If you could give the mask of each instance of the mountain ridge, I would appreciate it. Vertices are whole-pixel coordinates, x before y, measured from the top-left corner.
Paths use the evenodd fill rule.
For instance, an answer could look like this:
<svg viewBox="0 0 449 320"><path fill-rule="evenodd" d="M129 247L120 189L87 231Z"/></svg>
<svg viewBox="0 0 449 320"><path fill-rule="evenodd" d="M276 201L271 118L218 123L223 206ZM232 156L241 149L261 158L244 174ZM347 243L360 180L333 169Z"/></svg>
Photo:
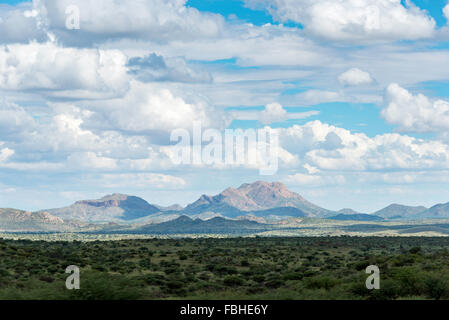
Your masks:
<svg viewBox="0 0 449 320"><path fill-rule="evenodd" d="M400 219L413 218L420 214L421 214L428 210L425 206L409 206L397 204L392 204L384 208L373 213L373 214L381 217L387 219Z"/></svg>
<svg viewBox="0 0 449 320"><path fill-rule="evenodd" d="M332 211L322 208L308 201L300 195L291 191L283 184L279 182L271 182L257 181L251 184L247 183L243 184L238 188L228 188L216 196L203 195L196 201L186 207L183 212L187 214L196 214L209 211L219 213L232 218L240 215L279 208L295 208L303 212L306 216L317 217L331 215Z"/></svg>
<svg viewBox="0 0 449 320"><path fill-rule="evenodd" d="M68 220L77 220L89 222L117 222L134 220L145 217L149 215L157 213L161 211L160 209L141 198L117 193L94 200L83 200L77 201L70 206L61 208L43 210L57 217Z"/></svg>

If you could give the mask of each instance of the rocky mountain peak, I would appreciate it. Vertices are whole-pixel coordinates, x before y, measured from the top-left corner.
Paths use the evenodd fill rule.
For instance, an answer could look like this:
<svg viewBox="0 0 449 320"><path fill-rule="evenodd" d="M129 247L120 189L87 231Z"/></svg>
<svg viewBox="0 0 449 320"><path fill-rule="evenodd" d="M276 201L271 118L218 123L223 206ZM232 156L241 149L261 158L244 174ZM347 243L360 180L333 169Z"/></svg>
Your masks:
<svg viewBox="0 0 449 320"><path fill-rule="evenodd" d="M257 181L253 183L246 183L237 188L228 188L221 193L215 196L209 196L203 195L200 199L186 207L186 212L190 214L196 214L204 212L215 212L230 216L238 215L242 215L246 212L251 212L277 208L283 208L290 207L299 209L305 213L314 216L328 213L328 211L308 202L298 194L289 190L283 183L277 182L271 182Z"/></svg>

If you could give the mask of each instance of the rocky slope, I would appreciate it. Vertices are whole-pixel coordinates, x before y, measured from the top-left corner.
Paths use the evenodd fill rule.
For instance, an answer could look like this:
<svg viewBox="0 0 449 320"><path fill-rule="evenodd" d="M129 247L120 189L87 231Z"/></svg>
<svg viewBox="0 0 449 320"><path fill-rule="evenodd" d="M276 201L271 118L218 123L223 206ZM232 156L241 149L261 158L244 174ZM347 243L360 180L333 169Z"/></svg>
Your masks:
<svg viewBox="0 0 449 320"><path fill-rule="evenodd" d="M68 207L63 208L46 210L53 215L66 220L77 220L91 222L124 222L139 219L161 211L157 207L138 197L119 194L112 194L97 200L87 200L79 201Z"/></svg>
<svg viewBox="0 0 449 320"><path fill-rule="evenodd" d="M35 213L14 209L0 209L0 231L5 232L25 232L58 231L67 229L67 226L62 219L54 216L47 212L33 212Z"/></svg>
<svg viewBox="0 0 449 320"><path fill-rule="evenodd" d="M301 216L318 217L323 217L331 215L331 211L322 208L309 202L298 194L289 190L284 184L277 182L270 183L259 181L251 184L244 184L237 188L229 188L215 196L203 195L195 202L187 206L183 212L190 215L206 212L212 212L219 213L227 217L235 217L251 213L257 215L257 212L265 212L270 209L270 214L275 214L276 208L280 208L284 212L289 208L297 209L295 213Z"/></svg>

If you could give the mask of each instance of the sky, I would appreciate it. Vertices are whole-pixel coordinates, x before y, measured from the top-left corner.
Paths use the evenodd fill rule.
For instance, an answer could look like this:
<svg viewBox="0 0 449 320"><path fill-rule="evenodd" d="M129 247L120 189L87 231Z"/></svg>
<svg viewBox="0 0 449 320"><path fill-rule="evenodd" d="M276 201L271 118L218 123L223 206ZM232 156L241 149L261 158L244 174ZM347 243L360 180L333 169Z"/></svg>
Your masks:
<svg viewBox="0 0 449 320"><path fill-rule="evenodd" d="M34 210L65 206L81 199L94 199L114 192L140 196L152 203L163 205L178 203L185 205L196 200L201 194L216 194L227 188L259 180L283 182L291 189L320 206L334 210L345 208L371 213L393 203L429 206L449 202L449 4L446 0L179 0L36 0L32 1L0 1L0 206ZM178 165L173 160L173 145L169 138L175 129L191 131L196 122L215 130L269 128L279 136L279 168L274 175L264 176L252 165Z"/></svg>

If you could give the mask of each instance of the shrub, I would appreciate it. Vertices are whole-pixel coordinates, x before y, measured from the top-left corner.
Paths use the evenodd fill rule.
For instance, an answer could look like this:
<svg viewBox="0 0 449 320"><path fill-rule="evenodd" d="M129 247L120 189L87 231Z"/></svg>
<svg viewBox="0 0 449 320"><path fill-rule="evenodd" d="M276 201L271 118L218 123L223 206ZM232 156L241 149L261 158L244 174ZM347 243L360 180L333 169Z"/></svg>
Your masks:
<svg viewBox="0 0 449 320"><path fill-rule="evenodd" d="M241 278L237 276L227 276L223 281L223 283L227 286L232 286L230 287L237 286L241 286L243 285L245 281Z"/></svg>
<svg viewBox="0 0 449 320"><path fill-rule="evenodd" d="M71 291L71 298L77 300L134 300L142 298L143 294L142 287L138 285L134 279L120 275L109 275L104 273L94 272L87 272L81 274L80 290L75 290Z"/></svg>
<svg viewBox="0 0 449 320"><path fill-rule="evenodd" d="M435 276L431 275L433 276L428 276L424 281L424 290L427 297L432 299L439 300L442 298L445 298L449 296L449 287L446 279L441 279L441 277Z"/></svg>
<svg viewBox="0 0 449 320"><path fill-rule="evenodd" d="M311 289L324 289L328 290L335 286L338 282L338 280L336 279L325 276L317 276L315 277L307 278L305 282L305 284L306 288Z"/></svg>

